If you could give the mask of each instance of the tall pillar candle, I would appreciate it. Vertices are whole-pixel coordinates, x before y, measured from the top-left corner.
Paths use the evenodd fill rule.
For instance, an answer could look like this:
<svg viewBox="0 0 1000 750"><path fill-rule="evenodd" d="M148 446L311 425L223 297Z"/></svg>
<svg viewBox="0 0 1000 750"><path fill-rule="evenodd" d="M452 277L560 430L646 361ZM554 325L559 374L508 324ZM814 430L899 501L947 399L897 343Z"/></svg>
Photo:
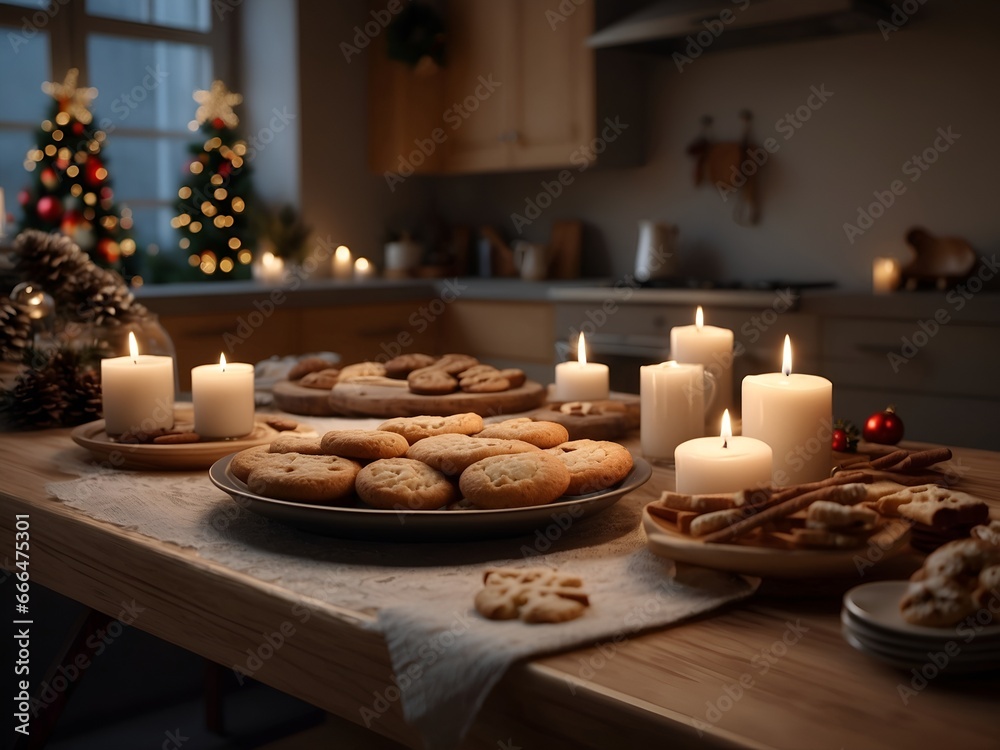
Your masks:
<svg viewBox="0 0 1000 750"><path fill-rule="evenodd" d="M350 249L346 246L340 245L335 250L332 263L332 276L336 279L346 280L351 278L353 274L354 263Z"/></svg>
<svg viewBox="0 0 1000 750"><path fill-rule="evenodd" d="M683 363L695 363L703 365L706 371L712 373L716 378L716 398L707 413L705 423L716 429L721 420L724 410L732 408L733 390L733 350L734 334L732 330L720 327L704 325L704 316L702 307L698 306L694 325L672 327L670 334L670 356L672 360Z"/></svg>
<svg viewBox="0 0 1000 750"><path fill-rule="evenodd" d="M578 341L578 361L570 361L557 364L555 370L555 384L554 399L558 401L590 401L607 399L610 393L609 382L609 369L607 365L587 362L584 337L581 332Z"/></svg>
<svg viewBox="0 0 1000 750"><path fill-rule="evenodd" d="M192 368L192 396L194 416L194 431L204 437L218 439L240 437L253 432L255 411L254 388L254 366L246 363L226 363L224 355L220 355L220 364L203 365Z"/></svg>
<svg viewBox="0 0 1000 750"><path fill-rule="evenodd" d="M685 495L726 493L764 486L770 483L772 472L772 450L764 441L744 436L732 437L729 414L727 409L723 415L720 436L698 438L684 442L675 449L676 491Z"/></svg>
<svg viewBox="0 0 1000 750"><path fill-rule="evenodd" d="M829 476L832 466L831 440L832 420L832 382L822 377L791 372L791 352L790 341L786 335L782 372L748 376L742 382L742 434L765 441L773 450L773 482L780 487L823 479Z"/></svg>
<svg viewBox="0 0 1000 750"><path fill-rule="evenodd" d="M134 333L129 332L129 356L103 359L101 365L102 406L106 433L111 436L118 436L130 430L152 431L159 428L172 428L174 423L174 367L172 358L167 356L139 355Z"/></svg>
<svg viewBox="0 0 1000 750"><path fill-rule="evenodd" d="M674 361L640 367L640 431L641 449L643 456L655 460L673 462L675 449L681 443L704 435L704 367L699 364L681 364Z"/></svg>

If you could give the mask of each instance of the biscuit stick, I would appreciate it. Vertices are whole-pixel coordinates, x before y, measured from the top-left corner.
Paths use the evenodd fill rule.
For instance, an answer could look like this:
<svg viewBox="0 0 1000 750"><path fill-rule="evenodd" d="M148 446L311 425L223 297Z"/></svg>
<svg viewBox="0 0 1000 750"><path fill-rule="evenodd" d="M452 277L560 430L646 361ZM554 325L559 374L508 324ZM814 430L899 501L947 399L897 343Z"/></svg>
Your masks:
<svg viewBox="0 0 1000 750"><path fill-rule="evenodd" d="M872 460L869 465L871 469L887 469L895 465L909 456L909 451L900 449Z"/></svg>
<svg viewBox="0 0 1000 750"><path fill-rule="evenodd" d="M940 462L948 460L952 458L952 453L950 448L942 447L911 453L899 463L892 467L892 471L906 471L926 468Z"/></svg>
<svg viewBox="0 0 1000 750"><path fill-rule="evenodd" d="M737 538L774 520L790 515L807 507L816 501L823 500L838 502L842 504L853 504L865 497L865 489L861 482L843 485L832 485L828 484L817 489L793 496L789 499L767 508L751 516L710 534L703 538L704 543L725 543Z"/></svg>

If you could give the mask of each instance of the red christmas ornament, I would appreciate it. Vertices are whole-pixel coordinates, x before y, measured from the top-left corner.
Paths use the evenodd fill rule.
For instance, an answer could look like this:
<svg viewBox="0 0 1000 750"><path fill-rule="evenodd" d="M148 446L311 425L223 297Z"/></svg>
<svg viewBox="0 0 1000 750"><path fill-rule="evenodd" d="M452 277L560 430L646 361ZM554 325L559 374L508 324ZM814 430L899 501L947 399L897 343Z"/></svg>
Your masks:
<svg viewBox="0 0 1000 750"><path fill-rule="evenodd" d="M83 134L84 130L84 125L78 121L73 123L72 130L73 134L78 136Z"/></svg>
<svg viewBox="0 0 1000 750"><path fill-rule="evenodd" d="M110 201L113 197L113 192L109 186L103 186L100 191L100 198L104 201Z"/></svg>
<svg viewBox="0 0 1000 750"><path fill-rule="evenodd" d="M97 245L97 249L102 258L109 264L115 263L118 259L120 254L120 248L117 242L108 238L102 238Z"/></svg>
<svg viewBox="0 0 1000 750"><path fill-rule="evenodd" d="M225 124L222 119L217 117L218 118L213 118L212 123L213 128L220 130L224 128Z"/></svg>
<svg viewBox="0 0 1000 750"><path fill-rule="evenodd" d="M895 412L894 407L889 405L885 410L871 415L866 421L863 432L864 439L869 442L891 445L895 445L902 439L904 432L904 426L902 421Z"/></svg>
<svg viewBox="0 0 1000 750"><path fill-rule="evenodd" d="M51 167L47 167L41 171L40 178L42 183L47 189L51 190L56 188L58 184L58 178L55 171Z"/></svg>
<svg viewBox="0 0 1000 750"><path fill-rule="evenodd" d="M218 168L217 172L222 178L228 177L232 170L232 166L231 162L227 161L223 161Z"/></svg>
<svg viewBox="0 0 1000 750"><path fill-rule="evenodd" d="M831 446L834 451L843 452L855 452L859 439L859 434L855 425L848 421L842 420L837 420L834 424L834 428L832 433Z"/></svg>
<svg viewBox="0 0 1000 750"><path fill-rule="evenodd" d="M18 193L18 201L21 206L25 207L29 204L31 200L31 195L25 188Z"/></svg>
<svg viewBox="0 0 1000 750"><path fill-rule="evenodd" d="M88 184L95 186L99 185L107 176L107 172L100 160L96 157L90 157L85 164L85 178Z"/></svg>
<svg viewBox="0 0 1000 750"><path fill-rule="evenodd" d="M40 218L44 221L50 223L54 223L58 221L62 215L63 209L61 202L52 196L41 196L37 202L36 206L36 210Z"/></svg>

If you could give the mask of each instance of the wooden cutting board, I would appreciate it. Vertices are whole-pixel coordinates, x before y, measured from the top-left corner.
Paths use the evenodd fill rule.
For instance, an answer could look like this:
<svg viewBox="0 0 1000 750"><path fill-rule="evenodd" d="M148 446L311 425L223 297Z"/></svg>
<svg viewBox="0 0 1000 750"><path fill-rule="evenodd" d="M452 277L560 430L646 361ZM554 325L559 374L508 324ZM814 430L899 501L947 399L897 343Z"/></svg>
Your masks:
<svg viewBox="0 0 1000 750"><path fill-rule="evenodd" d="M339 415L330 402L329 396L330 390L304 387L286 380L277 382L272 389L274 404L277 408L292 414L311 416L335 416Z"/></svg>
<svg viewBox="0 0 1000 750"><path fill-rule="evenodd" d="M537 408L546 400L546 389L538 383L528 380L523 386L503 392L478 394L458 392L440 396L421 395L412 393L405 388L363 383L345 383L335 385L329 395L329 401L336 414L385 417L431 415L444 416L459 413L472 412L485 416L518 413Z"/></svg>

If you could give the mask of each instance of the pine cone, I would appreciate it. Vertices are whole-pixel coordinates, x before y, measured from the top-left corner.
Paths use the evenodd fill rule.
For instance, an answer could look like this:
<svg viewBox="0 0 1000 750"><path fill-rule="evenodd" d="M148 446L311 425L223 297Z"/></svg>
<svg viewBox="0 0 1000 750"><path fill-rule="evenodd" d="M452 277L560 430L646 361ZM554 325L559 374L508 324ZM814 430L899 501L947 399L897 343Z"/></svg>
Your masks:
<svg viewBox="0 0 1000 750"><path fill-rule="evenodd" d="M24 279L36 282L53 297L57 306L57 312L61 317L78 322L91 322L97 325L104 325L108 320L131 321L147 317L149 313L145 307L137 302L120 274L100 267L70 239L60 234L49 234L36 230L26 230L17 237L14 244L17 271Z"/></svg>
<svg viewBox="0 0 1000 750"><path fill-rule="evenodd" d="M100 382L96 372L85 364L80 354L69 350L60 350L47 358L35 351L38 356L32 357L38 365L20 375L13 389L4 393L0 411L14 428L41 429L62 426L71 426L99 418L101 410L101 395Z"/></svg>
<svg viewBox="0 0 1000 750"><path fill-rule="evenodd" d="M27 314L19 307L13 304L9 298L3 296L0 300L0 360L9 361L21 361L26 350L31 346L33 339L31 321Z"/></svg>

